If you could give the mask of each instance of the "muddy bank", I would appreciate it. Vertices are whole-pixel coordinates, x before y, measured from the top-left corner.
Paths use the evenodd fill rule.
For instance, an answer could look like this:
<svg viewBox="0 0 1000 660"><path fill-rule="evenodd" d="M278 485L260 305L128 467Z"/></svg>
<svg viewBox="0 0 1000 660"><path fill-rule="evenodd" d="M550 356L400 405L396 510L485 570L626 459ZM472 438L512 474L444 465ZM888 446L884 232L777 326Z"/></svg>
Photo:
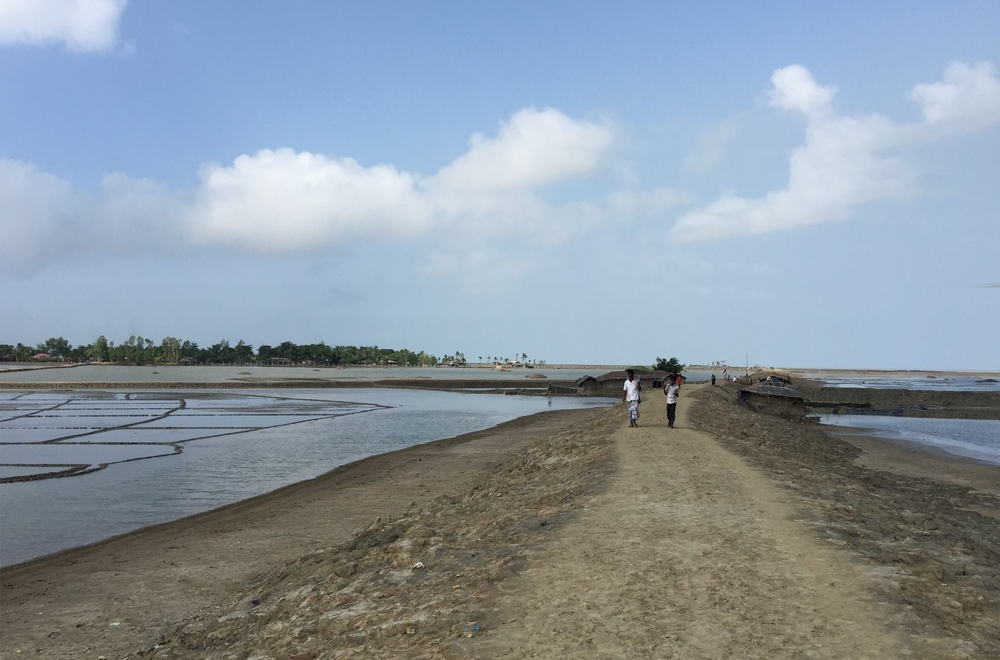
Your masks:
<svg viewBox="0 0 1000 660"><path fill-rule="evenodd" d="M558 519L530 522L517 517L523 512L510 508L505 488L481 490L488 479L505 484L510 468L540 479L558 465L538 466L531 451L511 462L511 455L537 443L574 436L573 427L598 427L603 411L588 409L539 413L486 430L370 458L336 469L326 475L216 510L0 570L0 627L4 638L0 658L23 658L25 653L44 658L123 657L168 638L176 657L193 657L199 628L217 620L260 622L231 615L248 612L254 599L271 609L287 607L287 599L271 598L293 574L306 579L318 566L316 550L342 545L349 564L336 568L364 577L368 551L375 562L400 554L384 554L391 539L423 520L433 535L420 528L409 533L416 547L434 545L453 560L430 563L428 584L437 584L450 599L461 593L460 606L449 621L475 613L472 584L487 588L489 576L501 577L510 567L519 542L525 547L534 534L546 532ZM566 484L564 491L538 492L538 512L556 512L572 500L574 489L596 487L597 477ZM496 516L476 517L462 514L474 502L494 503ZM382 608L403 607L411 600L402 594L399 600L379 601ZM459 514L438 523L436 513L448 509ZM502 529L514 529L505 545L495 535ZM375 588L360 580L359 597ZM592 459L583 459L589 470L599 470ZM206 636L204 644L230 639ZM456 583L467 587L460 592L451 590ZM521 520L512 527L498 523ZM474 548L491 546L478 554Z"/></svg>
<svg viewBox="0 0 1000 660"><path fill-rule="evenodd" d="M866 464L864 450L818 427L751 412L735 405L735 387L705 388L695 395L700 403L692 413L696 425L716 436L722 443L771 475L781 486L800 495L806 503L800 513L829 543L849 549L888 571L881 598L911 608L919 620L913 635L958 638L968 644L963 657L1000 658L1000 498L996 492L976 489L976 481L947 480L930 476L948 471L932 467L948 463L925 453L918 460L921 470L885 469L888 463L897 463L889 452ZM836 395L870 395L871 402L908 400L910 393L849 390L831 390ZM911 394L940 403L966 398L958 393L919 393ZM1000 481L1000 468L978 466L980 483Z"/></svg>
<svg viewBox="0 0 1000 660"><path fill-rule="evenodd" d="M502 596L518 596L531 562L571 562L560 568L581 584L558 598L546 598L526 637L546 657L561 657L553 636L566 626L560 607L590 626L584 600L603 587L612 598L608 617L632 613L613 634L648 643L649 656L668 657L666 649L733 637L729 653L693 653L679 657L731 657L797 640L803 653L758 657L844 657L839 648L814 645L841 620L767 595L805 590L828 598L825 554L810 553L817 540L881 577L871 603L900 614L901 628L924 644L922 658L1000 658L1000 520L1000 498L970 485L862 465L863 450L814 426L751 413L735 405L735 388L685 388L683 407L695 402L681 420L711 434L671 450L669 432L647 406L640 430L625 428L623 408L546 413L477 434L373 458L269 496L0 573L4 590L0 610L7 648L22 648L46 657L277 659L489 657L490 644L509 642L512 618L522 619L529 610L504 611ZM616 487L627 501L648 506L650 514L708 512L706 524L692 517L689 528L652 523L652 517L609 522L609 533L579 528ZM740 532L755 514L776 531L806 526L809 544L791 544L804 571L777 591L759 578L783 570L773 543ZM770 504L750 490L729 487L746 466L725 451L734 470L722 471L717 442L760 470L790 495ZM563 553L545 554L569 528L577 528L577 561ZM610 568L606 557L636 557L633 576ZM656 633L679 622L684 629L678 639ZM655 561L667 547L677 551L676 563ZM571 640L592 655L586 636L576 635ZM654 449L681 462L650 460ZM660 407L661 394L651 391L648 406ZM545 585L562 595L558 579ZM776 625L786 638L769 635Z"/></svg>
<svg viewBox="0 0 1000 660"><path fill-rule="evenodd" d="M417 658L466 657L462 643L500 625L495 596L498 586L521 568L529 553L572 516L577 500L602 488L611 469L609 430L620 425L620 415L608 409L529 446L499 464L488 477L461 496L440 496L424 507L412 507L401 515L377 519L344 544L314 551L257 579L240 599L222 607L222 615L188 620L154 647L130 656L136 658L279 658L411 657Z"/></svg>
<svg viewBox="0 0 1000 660"><path fill-rule="evenodd" d="M848 407L852 405L869 407L875 409L900 411L904 416L923 417L981 419L1000 419L1000 391L978 391L972 392L861 388L802 388L798 382L795 387L802 389L808 402L835 403Z"/></svg>

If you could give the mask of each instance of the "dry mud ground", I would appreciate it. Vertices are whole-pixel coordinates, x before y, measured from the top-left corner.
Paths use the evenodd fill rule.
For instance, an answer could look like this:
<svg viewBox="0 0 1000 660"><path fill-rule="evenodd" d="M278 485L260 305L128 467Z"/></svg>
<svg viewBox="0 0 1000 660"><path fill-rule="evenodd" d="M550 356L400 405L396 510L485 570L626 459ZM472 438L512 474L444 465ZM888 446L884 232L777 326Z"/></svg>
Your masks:
<svg viewBox="0 0 1000 660"><path fill-rule="evenodd" d="M106 658L117 660L140 649L147 649L188 621L210 620L249 598L271 572L315 550L346 542L376 518L402 514L409 506L425 506L439 496L459 497L484 479L504 458L530 444L552 438L574 423L586 423L601 411L574 410L548 412L514 420L490 429L373 457L342 467L320 477L223 508L0 570L0 658L5 660L29 656L49 659Z"/></svg>
<svg viewBox="0 0 1000 660"><path fill-rule="evenodd" d="M502 657L673 658L1000 658L1000 533L995 492L861 465L862 450L817 428L748 412L734 405L735 393L722 387L684 388L677 429L666 430L662 393L648 394L638 429L628 429L622 408L520 420L503 441L445 441L466 451L448 470L432 462L418 490L405 477L419 454L385 464L361 462L371 469L342 502L328 475L299 494L270 496L173 526L188 543L131 544L128 538L1 573L4 658L15 656L9 641L40 657L223 658L248 659ZM327 522L352 513L362 518L380 506L388 513L350 536ZM258 546L241 557L231 546L248 538ZM408 509L396 488L420 494ZM204 591L195 607L183 599L197 594L192 577ZM280 553L282 524L292 547ZM465 475L453 475L462 458L470 465ZM211 544L216 526L229 541ZM65 562L90 560L85 568Z"/></svg>

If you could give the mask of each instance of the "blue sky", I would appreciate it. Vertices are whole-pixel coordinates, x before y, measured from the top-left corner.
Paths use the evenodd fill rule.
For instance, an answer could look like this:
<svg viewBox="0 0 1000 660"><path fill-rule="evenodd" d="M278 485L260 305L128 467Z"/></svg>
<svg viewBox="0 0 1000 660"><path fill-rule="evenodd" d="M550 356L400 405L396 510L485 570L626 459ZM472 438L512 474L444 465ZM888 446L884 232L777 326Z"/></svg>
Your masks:
<svg viewBox="0 0 1000 660"><path fill-rule="evenodd" d="M0 0L0 342L35 342L60 334L75 344L134 335L261 343L325 341L484 355L524 353L551 362L649 363L657 356L806 367L1000 369L1000 287L1000 225L1000 5L994 2L678 3L526 3L126 2L122 0Z"/></svg>

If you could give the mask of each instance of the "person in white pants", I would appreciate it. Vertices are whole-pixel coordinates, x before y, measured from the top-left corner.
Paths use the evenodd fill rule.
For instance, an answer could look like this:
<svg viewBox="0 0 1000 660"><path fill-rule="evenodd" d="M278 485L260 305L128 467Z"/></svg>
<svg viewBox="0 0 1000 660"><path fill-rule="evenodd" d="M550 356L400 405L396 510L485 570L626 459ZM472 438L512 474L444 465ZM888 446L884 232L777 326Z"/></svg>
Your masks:
<svg viewBox="0 0 1000 660"><path fill-rule="evenodd" d="M637 421L639 417L640 392L642 388L641 383L632 369L627 369L627 378L624 383L622 400L628 405L630 427L638 426Z"/></svg>

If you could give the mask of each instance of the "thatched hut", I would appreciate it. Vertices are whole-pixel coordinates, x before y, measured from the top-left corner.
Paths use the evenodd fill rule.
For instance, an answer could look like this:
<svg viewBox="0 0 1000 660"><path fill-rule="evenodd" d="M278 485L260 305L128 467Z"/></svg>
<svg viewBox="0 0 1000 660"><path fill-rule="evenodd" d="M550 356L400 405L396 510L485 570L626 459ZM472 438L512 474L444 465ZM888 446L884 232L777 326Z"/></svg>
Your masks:
<svg viewBox="0 0 1000 660"><path fill-rule="evenodd" d="M627 377L626 370L610 371L595 378L596 381L602 394L621 396L623 384ZM665 371L635 371L635 377L639 379L647 390L655 388L654 381L659 383L667 379L670 374Z"/></svg>
<svg viewBox="0 0 1000 660"><path fill-rule="evenodd" d="M577 389L578 394L589 396L598 396L604 394L602 391L601 385L595 377L589 375L585 375L574 382Z"/></svg>

